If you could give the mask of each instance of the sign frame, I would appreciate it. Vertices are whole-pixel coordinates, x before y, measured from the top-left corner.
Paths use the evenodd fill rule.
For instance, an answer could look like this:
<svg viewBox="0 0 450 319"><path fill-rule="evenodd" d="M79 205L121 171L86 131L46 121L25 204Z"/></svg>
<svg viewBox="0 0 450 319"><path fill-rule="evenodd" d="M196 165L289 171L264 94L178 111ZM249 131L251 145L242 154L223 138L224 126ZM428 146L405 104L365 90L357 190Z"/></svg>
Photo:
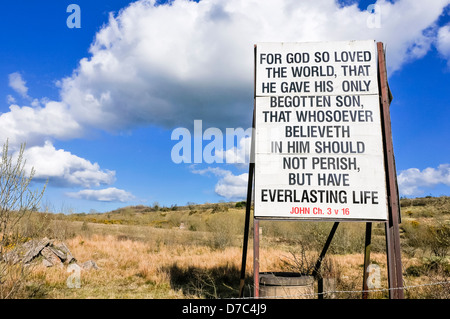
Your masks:
<svg viewBox="0 0 450 319"><path fill-rule="evenodd" d="M387 193L385 176L376 172L385 171L380 104L377 74L377 53L375 40L360 41L312 42L302 43L262 43L255 46L255 97L254 102L255 164L255 207L254 218L273 220L383 221L388 219ZM360 104L353 107L336 106L344 97ZM307 117L332 117L338 121L307 122ZM347 82L357 84L363 92L344 92L348 86ZM327 107L317 107L313 101L324 102L332 104ZM302 90L302 84L309 89L292 94L285 88L290 88L295 91ZM281 105L283 101L291 101L291 106ZM344 154L344 147L349 152L362 154ZM308 76L301 78L299 69ZM372 201L372 205L362 204L363 201ZM314 144L322 154L313 151ZM346 137L336 140L336 134ZM322 91L328 82L328 91ZM359 61L349 63L349 59Z"/></svg>
<svg viewBox="0 0 450 319"><path fill-rule="evenodd" d="M387 197L387 208L388 212L386 220L375 220L385 224L386 249L388 274L389 294L390 299L404 299L401 254L399 228L401 221L399 198L390 117L389 109L392 96L388 83L384 45L380 42L376 42L377 58L377 80L381 121L384 164L384 172ZM251 151L249 167L247 195L243 242L239 297L243 298L245 282L245 274L252 201L254 194L255 170L255 134L252 134ZM287 219L279 218L262 218L253 216L253 234L254 238L253 247L254 297L259 298L259 220L266 220L280 221ZM370 262L370 248L371 242L372 220L366 220L366 237L365 242L362 298L367 299L368 293L366 281L368 276L368 266ZM340 221L362 221L358 220L348 219L346 220L335 220L334 224L314 269L316 275ZM252 126L255 130L256 88L256 44L255 46L255 98L253 110L253 121ZM306 221L310 219L297 219L289 218L290 221ZM323 219L312 219L316 221L324 221ZM323 294L319 294L319 298L323 298ZM330 218L325 221L333 221Z"/></svg>

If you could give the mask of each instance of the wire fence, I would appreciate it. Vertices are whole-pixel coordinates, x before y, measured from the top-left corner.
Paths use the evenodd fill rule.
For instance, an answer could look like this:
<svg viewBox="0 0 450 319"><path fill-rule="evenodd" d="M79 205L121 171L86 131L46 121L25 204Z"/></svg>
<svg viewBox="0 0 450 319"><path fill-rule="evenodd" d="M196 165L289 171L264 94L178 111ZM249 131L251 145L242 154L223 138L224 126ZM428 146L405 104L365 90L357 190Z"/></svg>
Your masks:
<svg viewBox="0 0 450 319"><path fill-rule="evenodd" d="M367 290L336 290L328 291L313 293L305 293L290 295L275 296L251 297L244 297L239 299L285 299L294 298L317 297L321 295L326 296L324 295L346 294L359 293L362 295L363 293L386 292L390 291L403 289L404 290L419 288L423 287L438 286L443 286L450 285L450 281L446 280L447 281L443 281L414 285L406 286L395 288L375 288Z"/></svg>

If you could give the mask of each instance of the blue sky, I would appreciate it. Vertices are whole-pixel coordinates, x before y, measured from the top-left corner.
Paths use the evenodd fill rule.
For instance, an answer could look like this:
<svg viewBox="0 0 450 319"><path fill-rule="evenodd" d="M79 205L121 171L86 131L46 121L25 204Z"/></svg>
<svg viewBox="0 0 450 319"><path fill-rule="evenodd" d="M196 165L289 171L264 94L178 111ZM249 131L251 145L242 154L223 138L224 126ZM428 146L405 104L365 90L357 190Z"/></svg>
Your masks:
<svg viewBox="0 0 450 319"><path fill-rule="evenodd" d="M0 16L0 135L3 143L8 137L13 153L22 142L27 142L27 162L36 168L35 187L41 187L44 180L50 180L42 203L57 211L70 212L108 211L121 206L158 203L165 206L245 199L248 165L232 163L173 163L171 151L178 141L171 139L172 132L180 127L192 130L195 120L202 120L203 129L250 128L253 103L253 43L265 42L356 40L374 39L386 43L389 81L394 98L391 107L394 146L401 196L450 195L449 101L450 73L450 1L361 1L215 0L195 2L176 0L170 2L138 1L129 7L130 1L43 0L31 1L19 0L2 4ZM71 3L80 7L81 28L69 28L66 22L71 13L66 11ZM245 151L244 139L235 143L236 149ZM223 154L229 149L223 142Z"/></svg>

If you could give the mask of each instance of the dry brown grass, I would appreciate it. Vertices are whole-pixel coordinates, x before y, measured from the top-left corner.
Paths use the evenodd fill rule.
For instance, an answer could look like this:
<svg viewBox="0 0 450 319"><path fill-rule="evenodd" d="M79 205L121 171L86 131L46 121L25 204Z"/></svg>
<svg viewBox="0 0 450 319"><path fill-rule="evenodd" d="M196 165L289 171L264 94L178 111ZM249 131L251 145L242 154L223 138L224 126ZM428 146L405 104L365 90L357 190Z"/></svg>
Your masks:
<svg viewBox="0 0 450 319"><path fill-rule="evenodd" d="M240 264L240 249L236 247L231 247L224 250L213 250L207 246L194 246L179 244L167 245L157 241L147 242L133 240L111 235L94 235L89 237L77 236L67 241L67 244L79 262L94 260L101 269L81 272L81 288L68 288L65 283L69 275L65 269L39 267L34 270L33 280L44 280L48 298L179 298L196 297L195 294L186 295L179 289L173 289L174 284L171 280L170 271L175 266L181 269L194 268L206 270L228 265L238 268Z"/></svg>
<svg viewBox="0 0 450 319"><path fill-rule="evenodd" d="M88 237L78 235L66 242L73 254L80 263L93 259L101 269L81 272L81 288L68 288L66 282L70 274L66 268L49 268L39 265L34 269L32 281L41 283L42 297L51 298L187 298L236 297L242 250L238 247L228 247L222 250L213 249L206 245L189 245L178 243L168 245L158 241L143 241L127 239L119 235L98 235L94 234ZM339 265L340 290L359 290L362 286L362 254L353 254L349 255L333 255L333 262ZM275 247L263 247L260 252L261 260L260 271L286 271L286 262L295 252ZM247 273L247 296L250 292L252 284L252 250L249 249ZM381 254L372 254L372 259L383 266L385 256ZM347 294L339 298L358 298L357 294ZM185 232L180 230L172 230L173 235ZM308 252L309 257L315 258L315 253Z"/></svg>
<svg viewBox="0 0 450 319"><path fill-rule="evenodd" d="M50 226L46 235L57 234L58 239L64 240L80 263L93 259L101 269L81 272L81 288L68 288L66 282L71 273L67 273L67 268L48 268L38 265L33 271L29 286L29 297L40 298L225 298L238 296L242 248L243 210L230 207L222 211L213 206L195 206L168 211L133 212L130 208L121 211L95 215L58 217L58 229L64 229L63 233L54 231ZM449 280L448 256L436 258L431 245L446 236L437 237L431 232L419 231L423 229L447 230L450 201L445 197L445 204L432 212L439 215L431 219L428 214L429 206L407 206L401 208L412 211L404 216L402 226L402 239L404 284L408 287ZM330 223L261 223L263 230L260 249L260 272L295 271L299 259L306 258L309 264L314 264L331 227ZM322 267L337 281L337 299L361 298L363 267L364 223L341 223ZM383 223L375 223L373 231L371 261L381 268L381 289L388 289ZM405 291L406 298L450 298L450 285L411 288ZM245 296L251 296L253 291L253 244L250 238L247 260L247 270ZM388 291L370 292L369 298L388 298ZM182 222L187 229L178 228Z"/></svg>

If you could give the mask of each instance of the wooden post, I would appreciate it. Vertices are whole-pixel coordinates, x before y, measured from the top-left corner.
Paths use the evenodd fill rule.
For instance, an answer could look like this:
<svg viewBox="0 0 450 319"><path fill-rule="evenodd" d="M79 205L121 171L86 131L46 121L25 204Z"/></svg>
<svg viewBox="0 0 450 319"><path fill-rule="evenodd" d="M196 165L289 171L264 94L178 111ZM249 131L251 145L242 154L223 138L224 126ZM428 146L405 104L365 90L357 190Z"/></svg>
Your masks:
<svg viewBox="0 0 450 319"><path fill-rule="evenodd" d="M315 265L313 270L313 274L311 274L315 277L317 277L323 260L330 245L338 226L339 226L339 222L335 222L333 225L328 237Z"/></svg>
<svg viewBox="0 0 450 319"><path fill-rule="evenodd" d="M363 281L363 288L362 299L367 299L368 297L368 283L367 285L368 274L367 270L370 263L371 238L372 228L372 224L373 223L370 222L366 223L365 245L364 254L364 260Z"/></svg>
<svg viewBox="0 0 450 319"><path fill-rule="evenodd" d="M385 161L388 201L389 215L386 224L386 241L389 284L389 295L391 299L404 299L403 285L401 255L400 240L399 231L400 211L397 182L395 162L393 147L392 134L390 118L390 103L392 99L388 85L385 55L382 41L377 43L378 59L379 82L381 102L381 110L383 134L383 138L385 153Z"/></svg>
<svg viewBox="0 0 450 319"><path fill-rule="evenodd" d="M254 219L254 230L253 228L254 235L253 254L254 276L254 296L255 298L259 298L259 247L260 243L259 238L259 221L258 219Z"/></svg>
<svg viewBox="0 0 450 319"><path fill-rule="evenodd" d="M246 210L245 219L244 233L243 244L243 248L241 266L240 282L239 293L239 298L243 298L243 291L245 283L245 278L246 264L248 245L249 229L251 210L251 205L252 193L253 183L254 167L254 163L250 163L249 166L248 187L247 194Z"/></svg>
<svg viewBox="0 0 450 319"><path fill-rule="evenodd" d="M255 129L255 101L254 103L252 125L251 147L249 169L247 191L246 210L244 228L243 249L241 265L240 283L239 292L239 298L243 298L243 291L245 283L246 260L247 256L248 245L249 229L251 210L252 196L254 176L255 164L255 147L254 143L255 139L254 135ZM256 80L256 54L254 54L255 58L254 64L255 82ZM256 52L256 45L253 50Z"/></svg>
<svg viewBox="0 0 450 319"><path fill-rule="evenodd" d="M327 252L339 224L339 222L335 222L333 225L325 244L317 260L312 273L313 277L318 280L318 299L323 299L324 295L323 294L323 280L322 276L318 276L319 272L322 262L325 257L326 253Z"/></svg>

